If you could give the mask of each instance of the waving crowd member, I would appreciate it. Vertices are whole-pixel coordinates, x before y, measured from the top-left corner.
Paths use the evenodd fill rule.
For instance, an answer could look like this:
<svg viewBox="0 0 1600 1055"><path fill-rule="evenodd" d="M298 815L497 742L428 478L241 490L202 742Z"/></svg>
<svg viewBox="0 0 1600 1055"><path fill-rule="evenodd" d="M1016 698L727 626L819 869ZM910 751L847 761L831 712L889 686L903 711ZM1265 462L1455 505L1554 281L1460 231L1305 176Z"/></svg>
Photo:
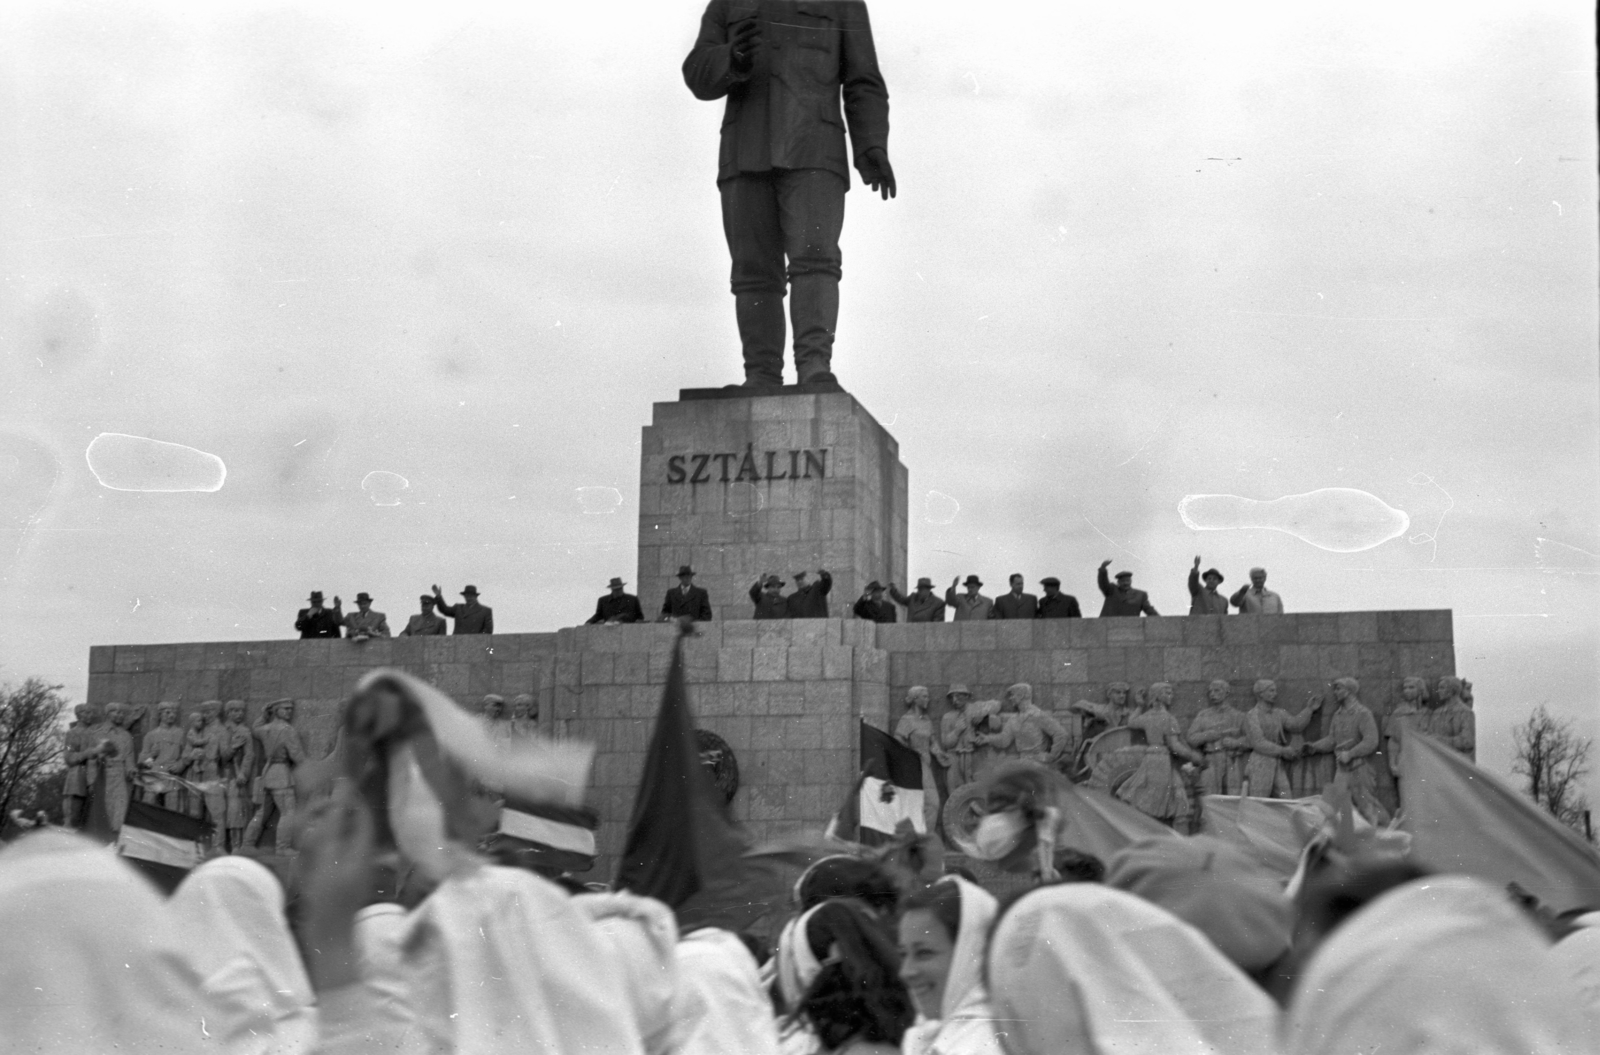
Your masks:
<svg viewBox="0 0 1600 1055"><path fill-rule="evenodd" d="M985 942L999 906L991 894L965 879L950 875L909 896L903 903L899 927L901 974L919 1014L916 1025L904 1036L904 1055L1002 1055L1003 1049L996 1031L995 1014L982 981Z"/></svg>
<svg viewBox="0 0 1600 1055"><path fill-rule="evenodd" d="M231 1052L310 1052L318 1039L315 996L285 914L285 893L277 878L262 864L241 856L222 856L203 863L186 876L167 904L180 920L190 948L189 959L198 972L214 1014L207 1028Z"/></svg>
<svg viewBox="0 0 1600 1055"><path fill-rule="evenodd" d="M67 1055L110 1051L172 1055L219 1050L205 1038L203 1026L209 1012L198 973L187 960L176 920L151 886L118 859L85 838L48 830L27 836L0 853L0 1041L6 1051Z"/></svg>
<svg viewBox="0 0 1600 1055"><path fill-rule="evenodd" d="M1271 1055L1276 1012L1273 1001L1188 924L1136 896L1087 882L1037 888L1017 900L1001 915L988 950L986 978L1010 1055L1071 1055L1112 1052L1122 1055L1163 1055L1222 1052L1232 1055Z"/></svg>
<svg viewBox="0 0 1600 1055"><path fill-rule="evenodd" d="M1388 891L1355 913L1327 937L1301 973L1285 1019L1284 1049L1288 1055L1333 1055L1379 1051L1401 1055L1441 1052L1524 1052L1551 1055L1596 1051L1600 1038L1591 1036L1575 986L1552 960L1546 938L1501 890L1473 877L1428 876Z"/></svg>
<svg viewBox="0 0 1600 1055"><path fill-rule="evenodd" d="M672 1010L675 1045L672 1050L679 1055L778 1055L778 1035L771 1004L762 990L756 958L736 935L718 928L702 928L679 940L675 955L677 978ZM599 1048L559 1048L574 1052L610 1050Z"/></svg>
<svg viewBox="0 0 1600 1055"><path fill-rule="evenodd" d="M607 940L626 977L627 1003L647 1055L662 1055L677 1050L673 1012L677 980L676 956L679 942L676 922L670 910L661 902L620 892L578 894L572 899L577 908L595 922L597 931Z"/></svg>

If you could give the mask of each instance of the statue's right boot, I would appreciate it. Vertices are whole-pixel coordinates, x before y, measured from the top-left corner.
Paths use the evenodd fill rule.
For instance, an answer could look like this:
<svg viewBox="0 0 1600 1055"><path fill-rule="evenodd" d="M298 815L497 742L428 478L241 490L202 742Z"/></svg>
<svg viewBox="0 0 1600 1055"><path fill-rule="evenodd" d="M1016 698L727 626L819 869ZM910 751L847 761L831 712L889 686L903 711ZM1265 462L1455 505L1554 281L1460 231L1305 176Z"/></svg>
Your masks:
<svg viewBox="0 0 1600 1055"><path fill-rule="evenodd" d="M736 318L743 351L745 378L742 388L758 388L781 386L784 351L787 337L783 293L737 293L736 297Z"/></svg>

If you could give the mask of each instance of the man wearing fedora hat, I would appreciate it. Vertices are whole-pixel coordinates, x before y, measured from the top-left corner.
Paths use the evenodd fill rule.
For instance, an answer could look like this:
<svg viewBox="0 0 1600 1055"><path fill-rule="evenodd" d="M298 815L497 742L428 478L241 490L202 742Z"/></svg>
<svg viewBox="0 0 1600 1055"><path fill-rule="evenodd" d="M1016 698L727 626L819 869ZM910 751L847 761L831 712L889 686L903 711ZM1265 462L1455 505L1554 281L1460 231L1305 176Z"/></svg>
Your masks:
<svg viewBox="0 0 1600 1055"><path fill-rule="evenodd" d="M943 622L945 618L944 611L946 607L946 602L935 593L931 578L923 577L918 579L915 590L909 595L903 594L893 582L889 582L887 592L891 599L907 609L908 623L932 622Z"/></svg>
<svg viewBox="0 0 1600 1055"><path fill-rule="evenodd" d="M749 594L754 606L753 619L779 619L788 618L788 598L782 594L782 581L776 574L768 574L751 586Z"/></svg>
<svg viewBox="0 0 1600 1055"><path fill-rule="evenodd" d="M853 612L856 617L879 623L897 623L898 612L893 603L884 598L884 586L874 579L866 588L862 596L854 605Z"/></svg>
<svg viewBox="0 0 1600 1055"><path fill-rule="evenodd" d="M1105 569L1112 563L1110 559L1102 562L1098 570L1097 584L1105 598L1100 617L1123 616L1160 615L1150 603L1146 592L1132 588L1131 584L1133 575L1132 571L1121 571L1116 574L1116 585L1112 586Z"/></svg>
<svg viewBox="0 0 1600 1055"><path fill-rule="evenodd" d="M993 608L993 600L979 593L983 582L974 574L969 574L964 584L956 576L946 593L945 602L954 611L954 621L985 620L989 619ZM957 585L966 585L967 593L957 595Z"/></svg>
<svg viewBox="0 0 1600 1055"><path fill-rule="evenodd" d="M619 577L612 577L608 584L609 593L599 597L595 614L587 620L585 625L600 624L609 625L644 622L644 616L637 597L624 592L625 582Z"/></svg>
<svg viewBox="0 0 1600 1055"><path fill-rule="evenodd" d="M435 607L440 614L455 619L454 634L493 634L493 609L478 603L478 589L473 585L466 585L461 592L463 601L453 606L446 604L438 585L432 586Z"/></svg>
<svg viewBox="0 0 1600 1055"><path fill-rule="evenodd" d="M363 590L355 598L359 611L344 616L343 621L349 640L364 641L376 636L386 638L391 636L385 614L371 609L372 598Z"/></svg>
<svg viewBox="0 0 1600 1055"><path fill-rule="evenodd" d="M406 626L398 636L428 636L443 635L447 633L447 622L433 612L434 598L432 594L421 594L420 599L420 613L410 617Z"/></svg>
<svg viewBox="0 0 1600 1055"><path fill-rule="evenodd" d="M1187 583L1191 600L1190 615L1228 615L1230 610L1229 597L1217 593L1217 588L1225 577L1215 568L1208 569L1202 575L1200 571L1201 557L1197 555L1190 570ZM1200 584L1203 577L1204 585Z"/></svg>
<svg viewBox="0 0 1600 1055"><path fill-rule="evenodd" d="M1057 577L1051 576L1040 580L1045 592L1038 602L1037 618L1044 619L1073 618L1082 618L1082 613L1076 596L1062 593L1060 589L1060 581Z"/></svg>
<svg viewBox="0 0 1600 1055"><path fill-rule="evenodd" d="M692 584L695 573L689 565L681 565L678 571L679 587L668 589L660 614L661 621L671 621L686 617L696 621L709 621L713 618L707 590Z"/></svg>
<svg viewBox="0 0 1600 1055"><path fill-rule="evenodd" d="M300 633L300 639L338 638L343 620L340 597L335 596L332 610L323 607L323 595L321 591L312 591L309 596L309 607L299 610L294 628Z"/></svg>
<svg viewBox="0 0 1600 1055"><path fill-rule="evenodd" d="M827 618L829 614L827 596L831 590L832 580L830 571L819 569L817 581L808 582L808 572L804 570L794 573L795 589L788 597L787 607L789 618Z"/></svg>

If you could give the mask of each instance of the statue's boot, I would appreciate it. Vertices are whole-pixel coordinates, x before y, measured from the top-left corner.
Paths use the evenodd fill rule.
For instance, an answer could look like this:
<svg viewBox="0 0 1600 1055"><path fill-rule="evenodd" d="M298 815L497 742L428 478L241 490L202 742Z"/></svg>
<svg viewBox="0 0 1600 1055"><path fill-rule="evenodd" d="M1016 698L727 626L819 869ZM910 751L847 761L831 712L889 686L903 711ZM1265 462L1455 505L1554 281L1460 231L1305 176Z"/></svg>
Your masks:
<svg viewBox="0 0 1600 1055"><path fill-rule="evenodd" d="M786 329L783 301L783 293L736 293L736 318L743 350L745 377L743 387L754 388L781 386Z"/></svg>
<svg viewBox="0 0 1600 1055"><path fill-rule="evenodd" d="M839 307L839 283L836 277L826 274L809 273L794 276L790 282L792 324L794 331L794 356L799 383L838 382L831 370L831 359Z"/></svg>

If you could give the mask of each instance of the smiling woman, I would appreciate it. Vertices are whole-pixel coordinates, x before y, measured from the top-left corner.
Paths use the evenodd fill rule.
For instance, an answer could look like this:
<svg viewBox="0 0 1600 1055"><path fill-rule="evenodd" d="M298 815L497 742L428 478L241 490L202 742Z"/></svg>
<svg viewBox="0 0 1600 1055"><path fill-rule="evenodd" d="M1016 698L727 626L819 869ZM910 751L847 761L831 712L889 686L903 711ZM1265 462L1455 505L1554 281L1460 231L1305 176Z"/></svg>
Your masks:
<svg viewBox="0 0 1600 1055"><path fill-rule="evenodd" d="M901 975L917 1008L919 1021L908 1031L903 1050L909 1055L1001 1055L1003 1049L994 1028L994 1014L980 976L987 933L998 909L995 899L980 887L956 876L948 876L907 897L899 924Z"/></svg>

